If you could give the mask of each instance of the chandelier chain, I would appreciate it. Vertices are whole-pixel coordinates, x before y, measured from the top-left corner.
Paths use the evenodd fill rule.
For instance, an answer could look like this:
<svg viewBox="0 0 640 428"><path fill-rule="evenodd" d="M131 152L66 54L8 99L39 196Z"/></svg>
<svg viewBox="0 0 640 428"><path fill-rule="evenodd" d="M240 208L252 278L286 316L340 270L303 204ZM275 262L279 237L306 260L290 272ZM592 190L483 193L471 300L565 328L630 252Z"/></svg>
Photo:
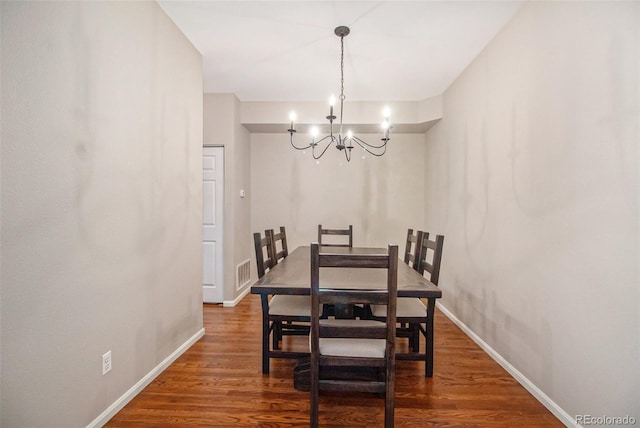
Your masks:
<svg viewBox="0 0 640 428"><path fill-rule="evenodd" d="M341 39L341 87L341 91L340 100L344 100L345 96L344 95L344 36L342 36Z"/></svg>

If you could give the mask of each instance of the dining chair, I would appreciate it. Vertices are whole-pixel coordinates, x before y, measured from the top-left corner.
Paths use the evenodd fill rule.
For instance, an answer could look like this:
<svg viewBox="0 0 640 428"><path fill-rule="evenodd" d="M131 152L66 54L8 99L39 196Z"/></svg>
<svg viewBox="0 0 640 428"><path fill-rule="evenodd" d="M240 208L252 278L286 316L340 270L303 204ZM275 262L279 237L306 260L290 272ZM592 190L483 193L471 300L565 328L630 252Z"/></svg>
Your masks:
<svg viewBox="0 0 640 428"><path fill-rule="evenodd" d="M318 228L318 241L319 245L323 246L332 247L353 247L353 229L352 225L349 225L348 229L328 229L324 228L319 223ZM348 243L339 243L323 241L323 236L348 236Z"/></svg>
<svg viewBox="0 0 640 428"><path fill-rule="evenodd" d="M265 236L263 237L257 232L253 234L254 238L254 243L256 258L256 262L258 277L262 278L268 270L277 264L273 252L272 237L269 231L265 231Z"/></svg>
<svg viewBox="0 0 640 428"><path fill-rule="evenodd" d="M430 240L428 232L423 232L422 243L419 250L418 258L417 271L423 276L425 272L429 272L429 279L434 285L438 286L444 239L444 236L437 234L435 240ZM408 321L411 333L410 346L412 346L413 352L419 352L420 331L426 337L427 333L423 325L426 321L426 307L421 299L415 298L401 301L402 305L399 315L402 321ZM410 319L421 313L420 321L412 323Z"/></svg>
<svg viewBox="0 0 640 428"><path fill-rule="evenodd" d="M319 399L320 391L331 391L346 392L355 391L384 394L385 400L385 428L394 427L395 350L398 250L397 245L389 245L387 254L339 254L326 251L321 253L319 243L311 243L311 293L312 305L310 349L310 378L311 398L310 415L311 427L318 427ZM336 268L387 269L386 288L370 289L326 288L321 280L323 268ZM320 304L372 304L383 305L386 309L386 318L384 322L358 319L321 319ZM373 376L363 375L363 369L377 369Z"/></svg>
<svg viewBox="0 0 640 428"><path fill-rule="evenodd" d="M423 361L426 357L424 353L420 353L420 334L427 338L428 332L426 328L427 318L434 315L427 313L427 307L420 298L397 298L396 320L398 324L396 333L398 337L409 337L409 349L407 353L397 353L397 360L414 360ZM423 232L417 251L418 264L416 269L422 276L426 271L430 275L429 279L434 285L438 285L443 250L444 236L438 234L433 241L428 232ZM371 305L371 318L375 320L384 320L386 316L386 307L379 305ZM425 374L428 368L425 367Z"/></svg>
<svg viewBox="0 0 640 428"><path fill-rule="evenodd" d="M275 351L280 348L280 342L284 336L303 335L309 335L310 309L310 296L280 295L275 295L268 301L268 314L269 330L263 334L272 335L272 347ZM277 265L279 259L283 259L288 255L285 228L281 227L278 239L271 229L265 230L265 236L261 238L260 233L254 233L254 243L256 255L256 261L259 279L263 277L267 271ZM276 240L281 241L283 251L276 251Z"/></svg>
<svg viewBox="0 0 640 428"><path fill-rule="evenodd" d="M419 255L418 251L422 241L423 231L417 231L414 235L414 229L408 228L407 233L403 262L417 271L418 267ZM365 317L372 318L371 307L365 307ZM400 333L406 331L406 324L402 323L402 331L399 327L397 331L397 337L402 337ZM404 337L408 337L406 334Z"/></svg>
<svg viewBox="0 0 640 428"><path fill-rule="evenodd" d="M414 234L414 229L408 228L404 256L404 262L418 272L419 268L420 254L421 244L423 240L423 232L419 230ZM397 337L409 338L409 347L412 349L416 348L415 339L415 326L409 328L407 323L405 322L398 321L399 325L396 332ZM384 311L378 308L377 313L379 314ZM371 308L368 308L367 314L371 314Z"/></svg>
<svg viewBox="0 0 640 428"><path fill-rule="evenodd" d="M327 247L353 247L353 228L351 224L347 229L327 229L322 227L322 225L318 225L318 241L319 245ZM324 311L322 317L326 318L330 316L338 316L350 318L354 316L361 317L366 314L366 308L361 305L351 306L347 306L352 309L345 311L346 307L338 305L338 306L326 304L328 305L323 305ZM336 243L336 240L323 241L323 236L348 236L348 243Z"/></svg>
<svg viewBox="0 0 640 428"><path fill-rule="evenodd" d="M308 321L306 318L308 312L310 317L310 310L306 309L311 300L306 296L281 296L286 298L277 300L275 308L276 312L287 312L298 314L302 313L305 317L303 325L294 321L296 320L283 320L283 322L276 323L274 329L274 349L278 349L283 336L290 335L308 335L309 331ZM274 233L274 229L265 230L265 234L270 234L272 242L272 256L276 264L288 256L288 247L287 243L286 230L284 226L280 226L278 233ZM292 305L299 305L302 304L306 308L301 311L299 308L292 310ZM282 302L287 302L289 307L284 306ZM288 315L283 313L279 315Z"/></svg>
<svg viewBox="0 0 640 428"><path fill-rule="evenodd" d="M423 232L418 230L415 235L413 229L409 228L407 232L406 244L405 245L404 260L405 264L411 266L414 270L418 270L418 264L419 252L418 252L422 238Z"/></svg>
<svg viewBox="0 0 640 428"><path fill-rule="evenodd" d="M273 230L271 230L273 243L272 247L274 252L273 257L276 261L280 261L288 256L288 249L287 242L286 231L284 226L280 226L280 231L277 233L273 233ZM277 249L279 245L280 249Z"/></svg>

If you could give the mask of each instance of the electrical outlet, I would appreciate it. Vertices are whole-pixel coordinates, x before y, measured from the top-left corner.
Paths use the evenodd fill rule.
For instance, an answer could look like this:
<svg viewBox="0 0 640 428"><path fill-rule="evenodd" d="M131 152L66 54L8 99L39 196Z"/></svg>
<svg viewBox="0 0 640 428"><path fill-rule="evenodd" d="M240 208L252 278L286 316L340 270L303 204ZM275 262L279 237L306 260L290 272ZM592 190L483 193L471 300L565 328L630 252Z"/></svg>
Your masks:
<svg viewBox="0 0 640 428"><path fill-rule="evenodd" d="M102 357L102 374L104 375L109 372L112 368L112 360L111 351L106 352Z"/></svg>

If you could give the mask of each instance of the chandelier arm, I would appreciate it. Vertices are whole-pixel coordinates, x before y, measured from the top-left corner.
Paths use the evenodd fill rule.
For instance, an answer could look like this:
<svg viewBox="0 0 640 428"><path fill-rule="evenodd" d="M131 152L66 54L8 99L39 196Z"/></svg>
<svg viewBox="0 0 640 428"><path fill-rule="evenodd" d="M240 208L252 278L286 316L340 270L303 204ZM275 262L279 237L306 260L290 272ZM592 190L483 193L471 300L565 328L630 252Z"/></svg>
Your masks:
<svg viewBox="0 0 640 428"><path fill-rule="evenodd" d="M299 147L294 144L293 139L293 133L291 133L290 138L290 142L293 148L297 150L304 150L308 149L312 147L312 144L310 144L304 147Z"/></svg>
<svg viewBox="0 0 640 428"><path fill-rule="evenodd" d="M349 161L350 163L351 157L351 149L345 149L345 157L348 163Z"/></svg>
<svg viewBox="0 0 640 428"><path fill-rule="evenodd" d="M293 134L291 134L291 138L290 140L291 144L295 149L300 150L305 150L313 147L321 143L328 138L332 137L329 135L326 136L319 140L320 141L310 143L310 144L304 147L300 147L296 146L293 142Z"/></svg>
<svg viewBox="0 0 640 428"><path fill-rule="evenodd" d="M373 155L378 157L382 157L386 152L386 146L384 146L384 150L380 153L379 154L369 151L367 152Z"/></svg>
<svg viewBox="0 0 640 428"><path fill-rule="evenodd" d="M325 136L324 138L319 141L319 143L328 138L331 137L330 141L327 144L320 154L317 157L315 154L315 145L312 150L312 155L315 160L316 160L320 159L331 145L335 139L334 137L330 136Z"/></svg>
<svg viewBox="0 0 640 428"><path fill-rule="evenodd" d="M383 143L382 145L378 146L368 143L361 139L356 136L351 137L362 147L378 149L386 148L386 147L388 140Z"/></svg>
<svg viewBox="0 0 640 428"><path fill-rule="evenodd" d="M315 145L317 145L321 143L327 139L331 139L330 140L328 144L329 146L334 140L336 138L331 135L326 135L326 136L316 142Z"/></svg>
<svg viewBox="0 0 640 428"><path fill-rule="evenodd" d="M383 156L386 152L386 145L385 145L378 147L373 147L365 143L361 140L355 137L352 139L362 148L368 153L375 156L379 157ZM371 148L383 149L384 150L380 153L375 153L377 152L371 150Z"/></svg>

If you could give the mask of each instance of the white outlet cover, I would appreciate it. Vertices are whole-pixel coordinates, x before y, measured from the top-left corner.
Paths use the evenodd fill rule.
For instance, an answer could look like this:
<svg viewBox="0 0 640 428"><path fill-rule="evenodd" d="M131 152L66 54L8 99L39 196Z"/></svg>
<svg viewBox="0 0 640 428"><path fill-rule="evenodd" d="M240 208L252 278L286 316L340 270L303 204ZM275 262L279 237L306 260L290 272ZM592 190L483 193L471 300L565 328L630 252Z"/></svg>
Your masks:
<svg viewBox="0 0 640 428"><path fill-rule="evenodd" d="M102 374L104 375L110 371L112 367L112 360L111 351L106 352L108 353L103 354L102 359L102 369L103 367Z"/></svg>

